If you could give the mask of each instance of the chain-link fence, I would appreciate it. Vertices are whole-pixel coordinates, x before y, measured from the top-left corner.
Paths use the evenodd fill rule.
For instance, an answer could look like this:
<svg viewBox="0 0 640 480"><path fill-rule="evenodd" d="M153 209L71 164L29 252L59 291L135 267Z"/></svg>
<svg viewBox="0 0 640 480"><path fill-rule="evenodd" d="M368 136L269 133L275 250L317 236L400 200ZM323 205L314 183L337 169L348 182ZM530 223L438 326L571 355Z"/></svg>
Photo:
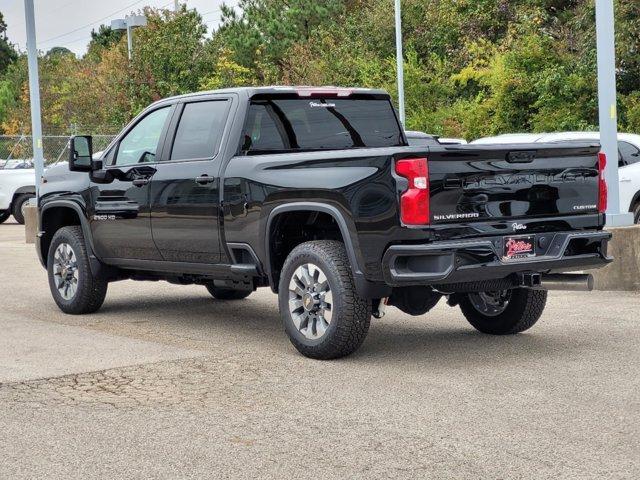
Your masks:
<svg viewBox="0 0 640 480"><path fill-rule="evenodd" d="M5 160L20 159L29 160L33 158L33 145L31 136L23 135L16 136L0 136L0 163ZM68 147L70 136L56 135L46 135L42 137L45 165L51 165L61 161L65 161L68 157ZM109 145L115 136L113 135L93 135L93 146L94 152L102 151Z"/></svg>

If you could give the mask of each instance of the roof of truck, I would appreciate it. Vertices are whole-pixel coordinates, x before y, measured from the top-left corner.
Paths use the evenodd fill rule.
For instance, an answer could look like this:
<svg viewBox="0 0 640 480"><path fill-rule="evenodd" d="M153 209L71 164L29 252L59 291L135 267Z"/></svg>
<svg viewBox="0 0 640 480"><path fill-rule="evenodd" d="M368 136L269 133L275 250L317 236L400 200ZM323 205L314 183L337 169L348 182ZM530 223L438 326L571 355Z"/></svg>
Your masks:
<svg viewBox="0 0 640 480"><path fill-rule="evenodd" d="M246 94L249 98L259 94L298 94L303 98L323 93L332 94L338 93L338 97L342 96L347 97L352 94L389 95L385 90L354 87L318 86L264 86L260 87L237 87L196 92L165 98L154 103L166 102L179 99L195 97L212 94Z"/></svg>

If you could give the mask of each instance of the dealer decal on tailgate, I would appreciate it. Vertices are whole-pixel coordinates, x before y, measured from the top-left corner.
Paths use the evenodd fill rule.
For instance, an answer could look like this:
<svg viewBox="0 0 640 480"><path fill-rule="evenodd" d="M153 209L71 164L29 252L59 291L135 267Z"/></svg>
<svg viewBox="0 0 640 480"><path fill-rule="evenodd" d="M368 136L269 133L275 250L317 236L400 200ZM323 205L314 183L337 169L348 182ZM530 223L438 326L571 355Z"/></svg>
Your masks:
<svg viewBox="0 0 640 480"><path fill-rule="evenodd" d="M504 260L511 260L534 257L535 255L535 236L532 235L528 236L505 237Z"/></svg>

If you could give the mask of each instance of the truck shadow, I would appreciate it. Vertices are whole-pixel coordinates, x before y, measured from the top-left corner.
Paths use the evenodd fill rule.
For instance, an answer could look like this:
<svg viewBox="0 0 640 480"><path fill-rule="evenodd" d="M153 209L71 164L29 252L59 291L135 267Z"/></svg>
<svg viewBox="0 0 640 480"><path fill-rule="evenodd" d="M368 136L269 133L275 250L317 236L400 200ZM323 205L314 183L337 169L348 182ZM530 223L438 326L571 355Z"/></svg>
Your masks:
<svg viewBox="0 0 640 480"><path fill-rule="evenodd" d="M488 336L475 331L458 312L451 314L439 309L420 318L411 318L393 309L384 320L373 319L367 339L357 353L339 362L376 363L381 361L442 366L450 368L475 363L479 366L488 367L511 363L526 364L541 359L574 357L597 346L586 337L569 342L555 330L544 329L547 314L530 332L514 336ZM269 301L262 295L239 301L220 301L209 298L205 292L202 297L177 295L149 298L132 301L131 297L109 300L97 315L99 321L110 322L112 316L126 314L132 324L141 323L180 331L180 335L190 338L213 339L223 343L236 342L239 350L265 348L271 354L298 355L288 341L282 327L275 295Z"/></svg>

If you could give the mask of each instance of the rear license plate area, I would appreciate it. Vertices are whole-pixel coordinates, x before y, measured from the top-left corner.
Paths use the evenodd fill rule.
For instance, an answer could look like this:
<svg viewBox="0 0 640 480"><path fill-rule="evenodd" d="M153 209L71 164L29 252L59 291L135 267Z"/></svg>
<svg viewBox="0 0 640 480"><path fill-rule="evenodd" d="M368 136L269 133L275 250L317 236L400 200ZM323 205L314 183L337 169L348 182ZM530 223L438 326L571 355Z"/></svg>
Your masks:
<svg viewBox="0 0 640 480"><path fill-rule="evenodd" d="M504 242L503 261L512 261L525 259L535 257L536 255L536 240L535 235L524 235L520 236L510 236L504 238Z"/></svg>

